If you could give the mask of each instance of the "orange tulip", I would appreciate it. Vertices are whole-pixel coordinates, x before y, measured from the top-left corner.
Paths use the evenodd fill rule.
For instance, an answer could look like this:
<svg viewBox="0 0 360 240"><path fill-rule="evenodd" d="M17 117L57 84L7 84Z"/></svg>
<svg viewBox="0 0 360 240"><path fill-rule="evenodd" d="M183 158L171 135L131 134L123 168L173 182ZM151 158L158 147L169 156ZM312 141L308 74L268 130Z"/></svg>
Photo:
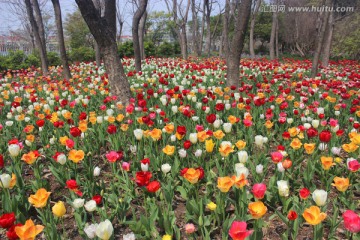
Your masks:
<svg viewBox="0 0 360 240"><path fill-rule="evenodd" d="M22 160L26 162L26 163L30 165L31 164L32 164L36 161L37 157L34 152L30 151L32 152L26 153L28 154L23 154L23 155L21 159Z"/></svg>
<svg viewBox="0 0 360 240"><path fill-rule="evenodd" d="M317 206L312 206L309 208L305 209L305 210L302 216L303 216L307 223L311 224L312 225L317 225L321 223L326 217L327 216L326 213L324 213L320 212L320 208Z"/></svg>
<svg viewBox="0 0 360 240"><path fill-rule="evenodd" d="M219 151L221 155L221 156L226 157L231 153L235 151L234 150L232 146L226 142L222 142L220 145Z"/></svg>
<svg viewBox="0 0 360 240"><path fill-rule="evenodd" d="M321 159L322 166L324 170L328 170L334 165L336 164L333 162L333 158L332 157L328 157L322 156Z"/></svg>
<svg viewBox="0 0 360 240"><path fill-rule="evenodd" d="M294 138L291 143L290 146L295 150L296 150L300 149L302 145L301 141L297 138Z"/></svg>
<svg viewBox="0 0 360 240"><path fill-rule="evenodd" d="M78 150L72 149L69 153L68 159L74 162L75 163L77 163L81 161L82 160L83 160L85 154L84 153L82 150Z"/></svg>
<svg viewBox="0 0 360 240"><path fill-rule="evenodd" d="M42 208L46 206L47 202L48 199L51 193L52 192L47 192L46 189L42 188L38 190L37 191L34 195L30 195L30 197L28 199L29 203L31 203L34 207L38 208Z"/></svg>
<svg viewBox="0 0 360 240"><path fill-rule="evenodd" d="M34 225L34 222L30 219L25 222L25 225L21 226L17 226L15 227L15 231L20 240L34 240L36 236L37 235L44 230L44 226L40 225Z"/></svg>
<svg viewBox="0 0 360 240"><path fill-rule="evenodd" d="M153 139L152 140L156 141L160 139L162 135L162 131L159 129L155 128L149 132L149 136Z"/></svg>
<svg viewBox="0 0 360 240"><path fill-rule="evenodd" d="M250 213L254 219L258 219L262 217L267 211L267 207L265 206L263 202L259 201L255 202L252 202L248 204L248 208L250 212Z"/></svg>
<svg viewBox="0 0 360 240"><path fill-rule="evenodd" d="M335 182L331 185L336 187L338 191L343 192L347 190L350 185L349 180L349 178L346 178L336 177L332 180Z"/></svg>
<svg viewBox="0 0 360 240"><path fill-rule="evenodd" d="M246 185L248 184L248 180L246 178L244 174L242 174L238 177L234 175L235 176L232 176L233 183L234 181L234 186L237 188L242 188Z"/></svg>
<svg viewBox="0 0 360 240"><path fill-rule="evenodd" d="M218 130L214 132L213 131L213 135L216 139L220 139L219 140L223 138L225 135L222 130Z"/></svg>
<svg viewBox="0 0 360 240"><path fill-rule="evenodd" d="M304 148L307 154L312 154L314 152L316 145L315 143L305 143L304 146Z"/></svg>
<svg viewBox="0 0 360 240"><path fill-rule="evenodd" d="M192 184L194 184L198 182L200 177L201 177L201 170L192 168L189 168L183 176L186 180L187 180Z"/></svg>
<svg viewBox="0 0 360 240"><path fill-rule="evenodd" d="M355 151L360 147L357 145L353 142L352 142L348 144L343 144L342 147L344 150L345 151L348 153L350 153Z"/></svg>
<svg viewBox="0 0 360 240"><path fill-rule="evenodd" d="M163 149L162 151L167 155L169 155L169 156L174 154L175 150L175 146L166 145Z"/></svg>
<svg viewBox="0 0 360 240"><path fill-rule="evenodd" d="M235 144L238 149L241 150L244 148L245 148L246 144L246 142L241 140L240 140L235 143Z"/></svg>
<svg viewBox="0 0 360 240"><path fill-rule="evenodd" d="M218 177L217 183L217 187L221 190L220 191L225 193L229 191L230 189L234 184L234 183L233 179L227 176L225 177Z"/></svg>

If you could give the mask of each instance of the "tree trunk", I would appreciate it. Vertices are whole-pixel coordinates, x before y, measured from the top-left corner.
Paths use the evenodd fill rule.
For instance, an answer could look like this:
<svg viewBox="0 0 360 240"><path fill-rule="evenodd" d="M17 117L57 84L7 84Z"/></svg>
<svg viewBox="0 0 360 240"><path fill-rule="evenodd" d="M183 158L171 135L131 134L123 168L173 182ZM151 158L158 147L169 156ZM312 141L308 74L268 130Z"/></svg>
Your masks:
<svg viewBox="0 0 360 240"><path fill-rule="evenodd" d="M230 0L226 0L225 10L223 18L223 23L222 42L222 51L225 56L227 62L229 59L228 60L229 54L229 22L230 4Z"/></svg>
<svg viewBox="0 0 360 240"><path fill-rule="evenodd" d="M45 31L42 18L41 11L39 5L38 0L32 0L33 9L35 13L35 20L37 24L39 31L39 33L42 44L45 48L46 50L46 42Z"/></svg>
<svg viewBox="0 0 360 240"><path fill-rule="evenodd" d="M191 0L192 19L192 51L194 55L198 57L199 55L199 48L198 28L198 23L197 14L195 6L195 0Z"/></svg>
<svg viewBox="0 0 360 240"><path fill-rule="evenodd" d="M255 26L256 16L259 10L261 4L261 0L257 0L255 8L253 13L251 17L250 29L249 46L250 55L253 60L255 58L254 43L254 32Z"/></svg>
<svg viewBox="0 0 360 240"><path fill-rule="evenodd" d="M43 75L47 75L48 73L48 64L47 60L46 49L42 43L42 41L39 33L39 29L34 17L32 6L30 0L25 0L26 8L28 16L32 29L35 39L35 44L36 44L39 51Z"/></svg>
<svg viewBox="0 0 360 240"><path fill-rule="evenodd" d="M133 17L132 26L133 46L134 50L135 64L135 69L137 72L141 71L141 52L140 48L139 29L139 22L146 10L148 0L141 0L138 8Z"/></svg>
<svg viewBox="0 0 360 240"><path fill-rule="evenodd" d="M277 11L274 11L272 15L272 24L270 40L269 44L270 58L271 60L275 59L275 39L276 31L277 15ZM276 3L277 5L277 0Z"/></svg>
<svg viewBox="0 0 360 240"><path fill-rule="evenodd" d="M334 23L334 14L332 11L329 15L329 17L327 27L326 29L324 43L322 53L322 59L321 57L322 64L324 67L328 67L329 65L330 54L332 39L333 35Z"/></svg>
<svg viewBox="0 0 360 240"><path fill-rule="evenodd" d="M98 67L101 66L101 55L100 48L97 42L95 40L95 47L94 45L95 49L95 56L96 64Z"/></svg>
<svg viewBox="0 0 360 240"><path fill-rule="evenodd" d="M204 5L205 5L204 9L205 11L204 11L206 26L206 31L205 48L205 55L206 53L207 57L210 57L211 45L211 9L210 5L209 0L204 0ZM206 12L206 15L205 13Z"/></svg>
<svg viewBox="0 0 360 240"><path fill-rule="evenodd" d="M145 26L147 17L147 13L146 10L140 20L139 27L139 42L140 48L141 60L144 60L146 58L145 53L144 44L145 30Z"/></svg>
<svg viewBox="0 0 360 240"><path fill-rule="evenodd" d="M278 60L279 56L279 22L277 17L276 22L275 38L275 51L276 57Z"/></svg>
<svg viewBox="0 0 360 240"><path fill-rule="evenodd" d="M71 78L71 74L69 69L68 62L65 45L63 33L62 19L61 14L61 10L59 0L52 0L52 4L53 4L56 22L57 30L57 34L60 51L60 55L63 67L64 76L66 79L70 79Z"/></svg>
<svg viewBox="0 0 360 240"><path fill-rule="evenodd" d="M91 0L75 0L80 10L83 17L103 54L104 65L109 76L110 90L113 96L117 96L120 101L124 104L127 105L131 96L130 86L124 72L123 66L117 53L117 46L113 27L109 25L107 20L101 17L99 13ZM115 7L114 9L108 9L111 10L116 11ZM116 1L114 0L106 0L109 1Z"/></svg>
<svg viewBox="0 0 360 240"><path fill-rule="evenodd" d="M322 22L317 40L316 45L316 47L313 58L311 72L311 77L314 78L317 74L318 68L318 64L324 40L326 27L328 23L329 13L329 11L326 11L323 15ZM329 4L325 5L327 6L331 5Z"/></svg>
<svg viewBox="0 0 360 240"><path fill-rule="evenodd" d="M239 82L240 74L239 69L241 54L243 49L245 36L249 20L251 10L252 0L243 0L240 5L235 19L235 25L234 34L232 38L231 47L231 51L228 51L227 64L227 86L234 86L239 87Z"/></svg>
<svg viewBox="0 0 360 240"><path fill-rule="evenodd" d="M187 59L188 57L187 42L186 29L186 25L184 25L181 27L180 36L180 42L182 55L183 59Z"/></svg>

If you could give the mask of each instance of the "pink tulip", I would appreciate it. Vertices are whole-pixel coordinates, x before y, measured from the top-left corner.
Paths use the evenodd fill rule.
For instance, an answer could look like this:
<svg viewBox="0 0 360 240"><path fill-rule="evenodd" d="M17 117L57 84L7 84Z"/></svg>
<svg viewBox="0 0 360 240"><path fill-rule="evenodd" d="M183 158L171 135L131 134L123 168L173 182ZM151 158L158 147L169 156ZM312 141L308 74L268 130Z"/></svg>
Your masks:
<svg viewBox="0 0 360 240"><path fill-rule="evenodd" d="M251 229L250 231L245 228L247 228L247 224L246 222L234 221L231 226L229 230L229 234L233 240L242 240L246 239L249 235L251 235L253 231Z"/></svg>
<svg viewBox="0 0 360 240"><path fill-rule="evenodd" d="M265 193L267 188L266 185L267 184L261 183L258 183L254 184L251 191L253 194L255 198L260 199L264 198Z"/></svg>
<svg viewBox="0 0 360 240"><path fill-rule="evenodd" d="M111 151L105 155L107 159L109 162L113 162L117 161L120 157L120 155L115 151Z"/></svg>
<svg viewBox="0 0 360 240"><path fill-rule="evenodd" d="M274 163L278 163L282 161L283 157L282 153L280 152L272 152L271 154L271 158Z"/></svg>
<svg viewBox="0 0 360 240"><path fill-rule="evenodd" d="M344 225L347 230L353 233L357 233L360 232L360 216L358 215L354 212L350 210L348 210L343 213Z"/></svg>

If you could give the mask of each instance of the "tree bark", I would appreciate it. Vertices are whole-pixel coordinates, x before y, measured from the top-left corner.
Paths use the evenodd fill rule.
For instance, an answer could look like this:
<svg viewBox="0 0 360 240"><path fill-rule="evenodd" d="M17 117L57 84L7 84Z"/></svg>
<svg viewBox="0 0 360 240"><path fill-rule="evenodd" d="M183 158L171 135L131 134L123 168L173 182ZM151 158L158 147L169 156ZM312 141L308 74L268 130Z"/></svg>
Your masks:
<svg viewBox="0 0 360 240"><path fill-rule="evenodd" d="M206 57L210 57L211 45L211 9L210 5L209 0L204 0L204 11L206 26L206 31L205 48L205 54L208 56Z"/></svg>
<svg viewBox="0 0 360 240"><path fill-rule="evenodd" d="M31 0L25 0L26 8L29 19L35 39L35 44L36 44L39 51L43 75L48 75L48 64L47 60L46 49L42 43L42 41L40 35L38 26L35 20L32 5L30 1Z"/></svg>
<svg viewBox="0 0 360 240"><path fill-rule="evenodd" d="M100 48L97 42L95 41L94 47L95 53L95 58L96 64L98 67L101 66L101 53ZM93 0L94 5L100 16L103 17L101 13L101 0Z"/></svg>
<svg viewBox="0 0 360 240"><path fill-rule="evenodd" d="M253 59L255 58L254 41L254 33L256 17L257 14L261 5L261 0L257 0L256 3L256 5L253 13L251 17L250 29L249 44L249 49L251 58Z"/></svg>
<svg viewBox="0 0 360 240"><path fill-rule="evenodd" d="M197 13L195 4L195 0L191 0L192 21L192 40L193 54L198 57L202 54L200 53L199 55L199 43L198 24Z"/></svg>
<svg viewBox="0 0 360 240"><path fill-rule="evenodd" d="M329 65L330 53L332 40L334 27L334 14L332 11L329 15L328 23L326 29L325 33L325 37L323 47L321 60L324 67L328 67Z"/></svg>
<svg viewBox="0 0 360 240"><path fill-rule="evenodd" d="M57 30L57 34L60 51L60 55L63 67L64 78L69 79L71 78L71 74L69 68L68 62L65 45L64 39L62 22L61 11L59 0L52 0L52 4L53 4L56 22Z"/></svg>
<svg viewBox="0 0 360 240"><path fill-rule="evenodd" d="M133 46L134 50L135 64L135 69L137 72L141 71L141 51L140 47L139 30L139 22L146 10L148 0L141 0L138 8L133 17L132 26Z"/></svg>
<svg viewBox="0 0 360 240"><path fill-rule="evenodd" d="M328 11L324 13L323 12L323 17L321 22L322 22L317 40L316 47L313 58L311 72L311 77L313 78L317 75L318 69L318 64L321 52L321 51L324 41L326 27L328 23L329 13L329 11ZM329 4L325 5L327 6L331 5Z"/></svg>
<svg viewBox="0 0 360 240"><path fill-rule="evenodd" d="M276 22L275 37L275 55L278 60L279 57L279 22L278 18L276 18Z"/></svg>
<svg viewBox="0 0 360 240"><path fill-rule="evenodd" d="M270 60L274 60L275 58L275 37L276 33L277 15L277 11L274 11L272 15L272 24L270 40L269 44ZM277 5L277 0L276 3Z"/></svg>
<svg viewBox="0 0 360 240"><path fill-rule="evenodd" d="M238 8L237 14L235 20L235 25L234 34L232 38L231 45L231 52L228 48L227 67L227 86L234 86L239 87L239 82L240 74L239 69L241 54L243 49L245 36L250 16L252 0L243 0Z"/></svg>
<svg viewBox="0 0 360 240"><path fill-rule="evenodd" d="M40 7L38 1L39 0L32 0L33 9L35 13L35 20L37 24L39 30L39 34L42 42L42 44L45 48L46 50L46 42L45 31L42 18Z"/></svg>
<svg viewBox="0 0 360 240"><path fill-rule="evenodd" d="M224 16L223 17L223 23L222 42L222 52L225 56L227 62L228 61L229 53L229 22L230 4L230 0L226 0Z"/></svg>
<svg viewBox="0 0 360 240"><path fill-rule="evenodd" d="M75 0L78 6L83 17L103 54L104 65L109 76L110 90L113 96L117 96L120 101L124 104L127 105L131 96L130 86L124 72L123 66L119 57L117 53L117 46L115 36L113 32L113 28L109 26L108 21L104 18L102 18L91 0ZM116 1L114 0L106 0L109 1ZM116 8L111 10L116 11Z"/></svg>
<svg viewBox="0 0 360 240"><path fill-rule="evenodd" d="M145 28L146 21L147 17L147 13L146 10L140 20L139 27L139 40L140 50L141 60L144 60L146 58L144 46Z"/></svg>

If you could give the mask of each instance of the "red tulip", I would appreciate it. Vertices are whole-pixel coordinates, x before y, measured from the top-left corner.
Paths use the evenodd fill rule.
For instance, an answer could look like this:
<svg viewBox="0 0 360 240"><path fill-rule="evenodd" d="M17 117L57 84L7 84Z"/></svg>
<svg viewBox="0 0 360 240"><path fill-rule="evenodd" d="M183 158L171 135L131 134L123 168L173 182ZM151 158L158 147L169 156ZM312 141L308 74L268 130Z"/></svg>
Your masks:
<svg viewBox="0 0 360 240"><path fill-rule="evenodd" d="M115 134L117 130L116 126L112 124L110 124L107 129L107 132L110 134Z"/></svg>
<svg viewBox="0 0 360 240"><path fill-rule="evenodd" d="M4 167L4 162L3 155L0 154L0 169Z"/></svg>
<svg viewBox="0 0 360 240"><path fill-rule="evenodd" d="M302 188L299 192L300 198L303 199L307 199L309 197L310 193L311 193L309 189L305 188Z"/></svg>
<svg viewBox="0 0 360 240"><path fill-rule="evenodd" d="M13 213L4 213L4 214L0 216L0 227L3 228L10 228L14 223L16 219L15 216L16 215L12 212Z"/></svg>
<svg viewBox="0 0 360 240"><path fill-rule="evenodd" d="M98 195L94 195L92 198L92 200L94 200L98 206L99 205L100 205L102 201L102 196L97 194Z"/></svg>
<svg viewBox="0 0 360 240"><path fill-rule="evenodd" d="M327 130L323 130L319 135L319 137L320 141L326 143L330 142L331 138L331 132Z"/></svg>
<svg viewBox="0 0 360 240"><path fill-rule="evenodd" d="M297 211L290 210L287 216L288 219L292 221L296 220L298 216L296 212Z"/></svg>
<svg viewBox="0 0 360 240"><path fill-rule="evenodd" d="M70 133L73 137L77 137L81 135L81 130L77 127L74 127L70 128Z"/></svg>
<svg viewBox="0 0 360 240"><path fill-rule="evenodd" d="M152 176L151 172L145 171L147 172L141 171L136 173L136 179L135 177L136 184L140 187L148 185Z"/></svg>
<svg viewBox="0 0 360 240"><path fill-rule="evenodd" d="M161 186L160 182L156 181L153 181L149 183L146 187L148 191L149 192L154 193L159 190Z"/></svg>
<svg viewBox="0 0 360 240"><path fill-rule="evenodd" d="M19 226L23 226L23 224L19 223L16 224L11 226L6 233L7 238L10 240L14 240L19 239L19 238L15 231L15 227Z"/></svg>
<svg viewBox="0 0 360 240"><path fill-rule="evenodd" d="M206 120L209 124L213 124L214 123L216 119L216 115L215 114L211 114L206 116Z"/></svg>

